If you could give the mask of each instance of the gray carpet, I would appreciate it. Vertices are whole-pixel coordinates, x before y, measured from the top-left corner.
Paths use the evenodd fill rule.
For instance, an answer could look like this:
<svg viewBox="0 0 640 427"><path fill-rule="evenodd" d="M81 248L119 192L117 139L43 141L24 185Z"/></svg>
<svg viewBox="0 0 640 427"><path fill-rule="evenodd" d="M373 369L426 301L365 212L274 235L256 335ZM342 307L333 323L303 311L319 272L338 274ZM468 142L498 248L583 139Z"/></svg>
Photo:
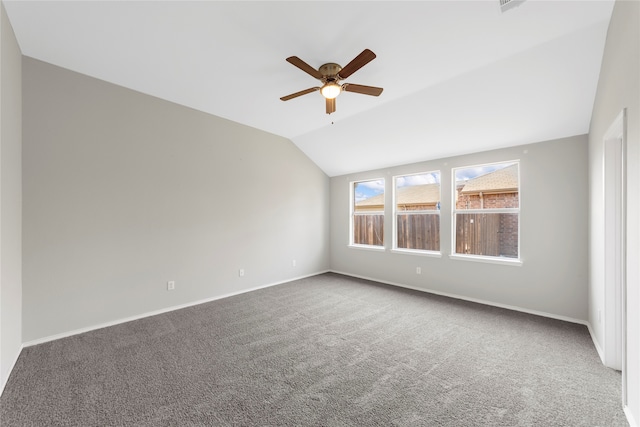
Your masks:
<svg viewBox="0 0 640 427"><path fill-rule="evenodd" d="M0 400L1 426L471 426L627 426L620 402L621 374L602 366L586 328L578 325L373 283L334 274L326 274L91 332L24 349Z"/></svg>

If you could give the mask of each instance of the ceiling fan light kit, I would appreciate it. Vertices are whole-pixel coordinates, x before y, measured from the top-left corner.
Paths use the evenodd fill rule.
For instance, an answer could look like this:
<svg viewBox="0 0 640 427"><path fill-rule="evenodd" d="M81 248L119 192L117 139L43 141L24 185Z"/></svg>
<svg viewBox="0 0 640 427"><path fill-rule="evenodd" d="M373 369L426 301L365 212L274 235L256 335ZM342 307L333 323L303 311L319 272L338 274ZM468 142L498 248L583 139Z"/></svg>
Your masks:
<svg viewBox="0 0 640 427"><path fill-rule="evenodd" d="M321 87L315 87L303 90L280 98L283 102L319 90L326 101L326 114L334 113L336 108L335 99L342 91L358 93L373 96L378 96L382 93L383 88L353 84L345 83L341 85L340 81L345 79L371 61L377 57L370 49L366 49L343 68L335 63L327 63L323 65L317 70L295 56L290 57L285 60L323 83Z"/></svg>
<svg viewBox="0 0 640 427"><path fill-rule="evenodd" d="M341 86L333 82L329 82L331 83L326 83L321 89L321 94L327 99L334 99L340 94L342 89Z"/></svg>

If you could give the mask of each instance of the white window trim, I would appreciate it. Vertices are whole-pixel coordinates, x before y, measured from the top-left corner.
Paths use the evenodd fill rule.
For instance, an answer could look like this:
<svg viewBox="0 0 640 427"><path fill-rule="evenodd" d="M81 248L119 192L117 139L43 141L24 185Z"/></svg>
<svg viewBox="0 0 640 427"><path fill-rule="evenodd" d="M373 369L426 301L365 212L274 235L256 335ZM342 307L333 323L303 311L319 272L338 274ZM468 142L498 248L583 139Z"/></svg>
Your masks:
<svg viewBox="0 0 640 427"><path fill-rule="evenodd" d="M442 251L434 251L414 249L396 248L391 248L391 252L395 253L406 254L438 258L442 257Z"/></svg>
<svg viewBox="0 0 640 427"><path fill-rule="evenodd" d="M435 170L429 171L392 176L392 222L392 241L391 252L434 257L440 258L442 256L441 245L439 251L435 251L416 249L398 248L397 243L397 218L398 212L403 212L406 214L422 214L439 215L441 220L441 208L435 211L431 210L407 211L398 211L396 201L397 183L397 179L403 177L419 175L424 175L434 173L438 173L441 182L442 174L440 170ZM442 226L440 220L439 222L440 226L438 232L440 238L440 242L442 242ZM440 201L442 198L442 186L440 181Z"/></svg>
<svg viewBox="0 0 640 427"><path fill-rule="evenodd" d="M386 251L386 247L384 246L369 245L355 244L352 243L347 246L352 249L365 250L371 251L382 252Z"/></svg>
<svg viewBox="0 0 640 427"><path fill-rule="evenodd" d="M458 260L478 262L487 263L507 265L518 266L523 266L523 261L519 258L514 258L491 256L485 256L465 254L450 254L449 258L453 260Z"/></svg>
<svg viewBox="0 0 640 427"><path fill-rule="evenodd" d="M491 214L500 213L515 213L519 214L521 209L517 208L500 208L498 209L462 209L455 212L453 213L472 213L476 214L481 213Z"/></svg>
<svg viewBox="0 0 640 427"><path fill-rule="evenodd" d="M521 204L522 200L521 183L521 163L519 159L456 167L451 168L452 195L451 206L451 253L448 258L455 260L459 260L517 266L521 266L523 263L521 251ZM518 163L518 208L486 209L456 209L456 194L457 196L455 170L508 163ZM518 213L518 258L512 258L496 256L487 256L471 254L460 254L455 252L456 244L456 213Z"/></svg>

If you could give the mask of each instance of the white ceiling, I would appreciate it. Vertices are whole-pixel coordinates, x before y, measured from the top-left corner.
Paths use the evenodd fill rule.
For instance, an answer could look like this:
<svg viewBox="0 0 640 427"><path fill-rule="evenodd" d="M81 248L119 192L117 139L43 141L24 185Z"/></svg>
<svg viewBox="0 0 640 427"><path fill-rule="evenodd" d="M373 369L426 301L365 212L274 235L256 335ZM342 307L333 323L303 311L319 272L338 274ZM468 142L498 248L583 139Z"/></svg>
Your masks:
<svg viewBox="0 0 640 427"><path fill-rule="evenodd" d="M312 2L126 1L3 1L24 55L292 139L291 140L330 176L587 133L613 0L592 1L570 0L557 1L529 0L504 14L499 11L498 0L401 2L397 1ZM323 98L317 92L282 103L279 97L317 85L317 81L284 60L294 54L315 68L329 61L345 65L366 47L375 52L378 57L345 81L385 88L380 98L346 92L337 97L337 112L326 116Z"/></svg>

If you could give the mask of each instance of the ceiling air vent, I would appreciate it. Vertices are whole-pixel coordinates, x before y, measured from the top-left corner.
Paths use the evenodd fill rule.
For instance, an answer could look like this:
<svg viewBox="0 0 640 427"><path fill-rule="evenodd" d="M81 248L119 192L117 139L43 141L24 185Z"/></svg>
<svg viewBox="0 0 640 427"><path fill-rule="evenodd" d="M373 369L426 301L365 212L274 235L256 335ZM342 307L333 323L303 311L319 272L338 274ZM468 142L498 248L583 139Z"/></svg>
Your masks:
<svg viewBox="0 0 640 427"><path fill-rule="evenodd" d="M499 0L500 8L501 12L505 12L518 6L524 2L526 0Z"/></svg>

